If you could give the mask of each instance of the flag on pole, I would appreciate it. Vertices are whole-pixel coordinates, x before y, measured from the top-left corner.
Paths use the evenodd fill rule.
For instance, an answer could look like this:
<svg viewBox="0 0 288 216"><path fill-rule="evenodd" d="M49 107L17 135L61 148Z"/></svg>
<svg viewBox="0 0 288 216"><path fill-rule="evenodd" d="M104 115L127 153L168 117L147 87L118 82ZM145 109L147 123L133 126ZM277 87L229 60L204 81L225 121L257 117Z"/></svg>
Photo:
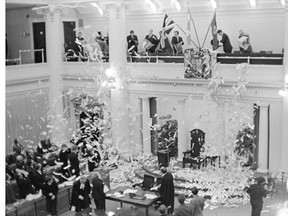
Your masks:
<svg viewBox="0 0 288 216"><path fill-rule="evenodd" d="M218 48L217 37L217 29L216 16L216 12L215 10L213 18L211 22L211 28L213 39L213 50L216 50Z"/></svg>
<svg viewBox="0 0 288 216"><path fill-rule="evenodd" d="M164 30L167 35L172 31L172 30L175 24L173 20L166 14L165 14L162 27L163 27L163 32Z"/></svg>
<svg viewBox="0 0 288 216"><path fill-rule="evenodd" d="M188 46L189 45L191 45L191 30L190 23L192 22L192 18L191 13L188 5L187 18L187 35L186 37Z"/></svg>

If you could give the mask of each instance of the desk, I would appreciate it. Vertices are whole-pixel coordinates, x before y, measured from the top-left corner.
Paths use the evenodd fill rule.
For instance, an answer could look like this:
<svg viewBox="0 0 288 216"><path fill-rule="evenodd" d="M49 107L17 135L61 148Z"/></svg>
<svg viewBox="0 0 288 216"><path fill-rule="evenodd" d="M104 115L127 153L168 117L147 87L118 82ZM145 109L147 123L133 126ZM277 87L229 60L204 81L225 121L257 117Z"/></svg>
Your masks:
<svg viewBox="0 0 288 216"><path fill-rule="evenodd" d="M126 196L121 197L117 197L114 195L112 195L116 192L120 192L120 191L124 192L126 189L130 189L135 190L134 188L124 187L118 187L114 189L107 192L106 195L105 199L119 202L121 203L121 207L122 207L122 203L125 203L143 207L146 209L146 216L149 216L149 206L151 206L159 200L160 198L158 195L157 198L151 199L145 198L147 199L141 199L131 198L130 199L129 194L122 194ZM155 194L156 193L139 190L136 192L136 196L143 196L146 194L150 194L157 195Z"/></svg>

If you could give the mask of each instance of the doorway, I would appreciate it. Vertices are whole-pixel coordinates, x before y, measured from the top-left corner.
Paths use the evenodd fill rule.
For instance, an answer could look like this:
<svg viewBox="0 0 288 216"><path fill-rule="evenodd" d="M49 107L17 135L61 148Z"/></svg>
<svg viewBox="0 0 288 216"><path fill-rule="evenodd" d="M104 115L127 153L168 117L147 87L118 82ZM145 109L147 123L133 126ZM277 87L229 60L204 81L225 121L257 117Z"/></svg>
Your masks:
<svg viewBox="0 0 288 216"><path fill-rule="evenodd" d="M45 22L36 22L38 23L33 23L33 31L34 45L34 49L44 49L43 57L41 51L34 51L34 59L35 63L39 63L46 62L46 37L45 26ZM44 57L44 62L43 60Z"/></svg>
<svg viewBox="0 0 288 216"><path fill-rule="evenodd" d="M78 48L77 44L75 43L76 37L76 32L74 31L76 27L76 23L72 21L68 21L70 22L63 22L64 34L65 52L66 52L70 49L74 50L76 52Z"/></svg>

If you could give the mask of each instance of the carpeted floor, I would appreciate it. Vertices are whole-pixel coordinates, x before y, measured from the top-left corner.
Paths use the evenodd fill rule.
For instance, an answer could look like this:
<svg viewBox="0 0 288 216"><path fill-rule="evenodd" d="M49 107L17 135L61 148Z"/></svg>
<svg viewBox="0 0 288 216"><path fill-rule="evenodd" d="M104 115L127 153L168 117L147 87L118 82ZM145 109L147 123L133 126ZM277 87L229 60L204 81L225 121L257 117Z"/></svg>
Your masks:
<svg viewBox="0 0 288 216"><path fill-rule="evenodd" d="M212 208L215 206L209 206L203 210L204 216L251 216L251 207L249 202L244 205L240 204L242 205L231 207L217 206L217 208ZM283 194L278 193L273 196L273 198L266 198L264 201L264 207L261 216L277 216L277 211L280 209L286 199L288 202L288 195L284 196ZM125 204L120 209L120 203L111 201L106 201L107 210L115 212L119 216L135 216L135 214L132 214L131 205ZM159 213L153 207L149 207L149 216L159 216ZM145 216L145 208L140 208L137 210L138 216ZM59 216L66 216L75 215L75 212L67 211ZM179 205L176 196L175 198L175 208ZM94 211L89 215L98 216ZM94 206L94 202L92 200L92 207Z"/></svg>

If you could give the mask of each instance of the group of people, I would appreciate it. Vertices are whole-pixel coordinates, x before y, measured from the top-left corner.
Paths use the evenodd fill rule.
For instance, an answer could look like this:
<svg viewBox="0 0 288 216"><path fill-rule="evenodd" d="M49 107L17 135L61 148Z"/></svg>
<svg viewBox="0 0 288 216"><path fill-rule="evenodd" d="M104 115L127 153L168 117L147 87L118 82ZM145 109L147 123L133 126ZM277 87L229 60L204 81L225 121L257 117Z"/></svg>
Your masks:
<svg viewBox="0 0 288 216"><path fill-rule="evenodd" d="M160 53L164 53L167 55L180 55L184 52L183 51L182 45L184 45L183 39L179 35L179 31L174 31L174 35L171 40L172 41L169 40L168 35L165 30L160 31L159 34L159 38L154 34L152 29L150 29L148 33L148 35L146 35L142 45L145 51L149 53L153 53L157 52ZM138 47L139 43L138 38L135 34L133 30L131 30L129 35L127 37L127 42L128 46L127 48L128 54L134 56L138 54Z"/></svg>
<svg viewBox="0 0 288 216"><path fill-rule="evenodd" d="M46 210L52 215L57 215L57 203L58 185L65 181L81 178L73 184L77 185L83 178L80 169L80 163L82 162L86 164L86 170L90 172L94 170L99 164L101 160L100 154L94 146L81 144L81 148L72 143L70 149L67 144L62 144L60 149L50 143L49 139L40 141L36 149L30 146L25 150L23 146L17 139L15 139L12 148L12 152L6 156L6 204L14 203L18 200L25 199L30 194L43 194L46 198ZM91 193L100 191L99 187L101 186L102 182L98 175L97 180L93 181L96 188L86 188L87 190L91 189ZM103 197L103 192L99 192L101 194L93 199L99 209L105 209L105 202L98 201L99 197ZM71 205L72 206L74 201L77 200L76 204L76 212L79 208L77 205L83 201L82 199L75 198ZM49 166L57 168L45 172L43 168ZM73 191L77 192L77 190L73 187Z"/></svg>
<svg viewBox="0 0 288 216"><path fill-rule="evenodd" d="M250 43L250 39L249 34L244 32L243 30L239 30L238 42L239 50L240 48L240 53L252 53L252 47ZM233 48L231 44L229 36L220 29L217 31L217 35L221 38L219 42L217 39L217 48L222 47L223 47L223 51L226 53L232 53ZM213 38L211 41L211 45L213 45Z"/></svg>
<svg viewBox="0 0 288 216"><path fill-rule="evenodd" d="M100 31L96 33L98 34L95 38L95 43L88 43L84 38L82 32L78 32L78 36L76 38L75 42L75 46L73 46L69 48L67 44L64 44L65 53L65 57L68 59L71 57L76 57L81 59L81 61L101 61L104 57L108 57L109 55L109 39L108 35L104 37L101 31Z"/></svg>

